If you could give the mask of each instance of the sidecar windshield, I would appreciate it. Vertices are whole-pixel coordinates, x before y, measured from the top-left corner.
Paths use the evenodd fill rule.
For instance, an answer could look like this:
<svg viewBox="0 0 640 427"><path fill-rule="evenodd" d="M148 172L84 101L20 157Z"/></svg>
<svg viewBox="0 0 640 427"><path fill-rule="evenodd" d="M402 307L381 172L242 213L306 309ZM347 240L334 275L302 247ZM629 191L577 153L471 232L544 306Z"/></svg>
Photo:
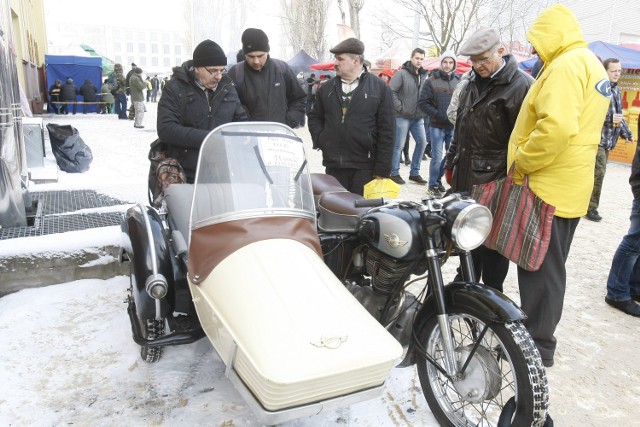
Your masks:
<svg viewBox="0 0 640 427"><path fill-rule="evenodd" d="M201 148L196 174L191 214L191 229L227 221L268 216L289 216L315 219L315 210L307 162L302 141L289 127L278 123L262 122L240 122L220 126L208 135Z"/></svg>

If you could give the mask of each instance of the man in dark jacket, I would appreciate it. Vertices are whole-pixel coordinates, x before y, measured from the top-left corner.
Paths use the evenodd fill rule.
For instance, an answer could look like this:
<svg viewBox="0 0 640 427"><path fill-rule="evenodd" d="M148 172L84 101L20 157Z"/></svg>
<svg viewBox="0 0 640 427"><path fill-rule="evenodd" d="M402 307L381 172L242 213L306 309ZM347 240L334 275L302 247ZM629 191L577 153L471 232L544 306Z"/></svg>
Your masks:
<svg viewBox="0 0 640 427"><path fill-rule="evenodd" d="M127 120L127 99L126 95L127 85L125 76L123 74L123 68L121 64L117 63L114 66L114 71L108 76L108 83L114 97L115 107L115 111L120 120Z"/></svg>
<svg viewBox="0 0 640 427"><path fill-rule="evenodd" d="M272 121L282 123L294 128L302 122L305 112L306 93L300 85L296 76L289 66L283 61L270 57L269 53L270 49L268 37L261 29L248 28L243 33L241 38L245 60L231 67L228 73L236 86L239 97L251 121Z"/></svg>
<svg viewBox="0 0 640 427"><path fill-rule="evenodd" d="M86 104L83 104L83 114L87 114L87 109L89 105L85 102L97 102L97 89L95 85L88 79L86 79L81 87L80 86L79 93L82 97L83 95L83 100ZM96 112L98 111L96 106Z"/></svg>
<svg viewBox="0 0 640 427"><path fill-rule="evenodd" d="M510 55L503 56L504 48L500 46L498 31L484 28L477 31L462 45L460 52L464 55L468 55L473 68L467 85L463 89L460 94L454 137L445 164L447 181L454 192L471 192L473 185L487 183L506 176L506 163L509 138L525 96L533 81L531 77L519 69L516 59ZM509 260L496 251L481 246L472 252L476 278L485 284L501 291L509 268Z"/></svg>
<svg viewBox="0 0 640 427"><path fill-rule="evenodd" d="M364 44L359 40L349 37L329 51L335 54L335 62L336 77L323 84L317 93L315 105L309 116L308 124L314 147L322 150L323 164L326 168L326 173L335 177L349 191L362 195L365 184L375 178L381 179L389 176L394 145L395 123L392 93L385 82L373 74L368 73L363 67L364 55Z"/></svg>
<svg viewBox="0 0 640 427"><path fill-rule="evenodd" d="M447 118L447 109L460 78L455 72L456 62L455 54L451 51L446 51L441 57L440 69L434 72L424 84L420 92L419 105L421 110L428 116L429 124L429 129L431 136L431 158L429 170L428 193L438 197L446 190L440 181L444 173L444 158L452 140L454 126Z"/></svg>
<svg viewBox="0 0 640 427"><path fill-rule="evenodd" d="M640 246L640 145L638 145L632 164L631 176L629 180L634 199L632 204L629 231L623 238L614 255L607 282L607 290L605 302L615 308L631 316L640 317L640 278L640 254L638 250Z"/></svg>
<svg viewBox="0 0 640 427"><path fill-rule="evenodd" d="M205 40L196 47L193 54L193 60L186 61L182 66L173 68L173 74L170 81L165 86L158 105L157 127L159 139L166 145L166 156L177 159L185 172L188 183L193 183L199 150L206 135L216 127L229 122L246 120L247 116L239 100L234 86L225 69L228 60L222 49L213 41Z"/></svg>
<svg viewBox="0 0 640 427"><path fill-rule="evenodd" d="M395 143L392 161L391 179L398 184L405 184L404 180L399 174L401 157L409 132L416 143L412 158L409 179L419 184L427 184L420 174L420 167L426 144L426 137L423 119L424 114L418 107L418 99L423 81L426 77L427 72L421 65L425 55L424 50L417 48L412 51L410 60L404 63L401 69L393 75L389 84L393 97L396 116L396 128Z"/></svg>
<svg viewBox="0 0 640 427"><path fill-rule="evenodd" d="M62 85L60 93L60 97L62 102L63 102L61 111L65 114L68 114L68 106L72 105L73 114L76 114L76 106L75 102L77 101L78 88L73 82L73 78L67 78L66 83Z"/></svg>

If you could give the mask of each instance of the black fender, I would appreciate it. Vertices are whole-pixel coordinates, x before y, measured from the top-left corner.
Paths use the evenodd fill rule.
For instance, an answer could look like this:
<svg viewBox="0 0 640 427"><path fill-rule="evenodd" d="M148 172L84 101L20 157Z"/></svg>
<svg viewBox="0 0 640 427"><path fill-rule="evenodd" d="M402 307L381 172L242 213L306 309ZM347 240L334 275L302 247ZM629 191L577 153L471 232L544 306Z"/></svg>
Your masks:
<svg viewBox="0 0 640 427"><path fill-rule="evenodd" d="M476 282L452 282L445 286L444 291L447 312L454 312L461 311L474 316L488 317L495 322L503 323L513 321L524 320L526 316L519 306L505 295L499 291ZM430 293L425 300L413 323L413 331L418 332L433 317L437 316L434 293ZM413 357L415 346L412 339L407 354L400 366L408 366L416 362Z"/></svg>
<svg viewBox="0 0 640 427"><path fill-rule="evenodd" d="M149 207L146 208L139 204L128 209L121 227L122 233L122 248L131 262L132 286L132 294L134 299L137 315L142 319L156 318L156 300L149 295L146 290L147 279L154 277L154 259L157 270L167 281L169 291L166 297L160 299L160 316L165 317L174 310L168 300L173 300L172 289L174 288L172 262L167 235L158 212L154 209Z"/></svg>

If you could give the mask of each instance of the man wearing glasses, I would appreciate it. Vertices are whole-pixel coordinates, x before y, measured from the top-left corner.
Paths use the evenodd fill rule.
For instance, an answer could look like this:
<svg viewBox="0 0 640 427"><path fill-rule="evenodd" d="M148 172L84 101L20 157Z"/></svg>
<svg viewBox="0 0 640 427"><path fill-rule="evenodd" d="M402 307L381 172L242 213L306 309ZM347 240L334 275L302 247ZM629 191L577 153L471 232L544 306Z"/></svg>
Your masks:
<svg viewBox="0 0 640 427"><path fill-rule="evenodd" d="M512 55L504 55L504 48L500 46L499 34L495 29L481 28L471 35L460 49L460 54L469 56L469 60L473 66L468 83L462 90L460 94L453 140L446 159L445 172L446 179L454 192L471 192L473 185L487 183L507 175L506 164L509 138L524 99L533 81L531 77L520 70L516 60ZM496 251L481 246L472 252L476 278L485 284L501 291L509 268L509 260Z"/></svg>
<svg viewBox="0 0 640 427"><path fill-rule="evenodd" d="M243 33L241 37L244 60L230 68L229 73L235 84L241 101L251 121L270 121L282 123L294 128L302 124L305 113L306 99L306 92L300 85L295 74L284 61L270 57L269 53L270 49L268 37L262 30L254 28L248 28Z"/></svg>
<svg viewBox="0 0 640 427"><path fill-rule="evenodd" d="M158 105L157 128L159 138L165 148L165 156L177 160L184 170L188 182L193 182L200 146L209 132L218 126L234 121L246 120L247 116L240 102L235 88L225 69L227 58L220 46L211 40L205 40L196 47L193 53L193 60L186 61L182 66L173 68L173 75L164 88Z"/></svg>

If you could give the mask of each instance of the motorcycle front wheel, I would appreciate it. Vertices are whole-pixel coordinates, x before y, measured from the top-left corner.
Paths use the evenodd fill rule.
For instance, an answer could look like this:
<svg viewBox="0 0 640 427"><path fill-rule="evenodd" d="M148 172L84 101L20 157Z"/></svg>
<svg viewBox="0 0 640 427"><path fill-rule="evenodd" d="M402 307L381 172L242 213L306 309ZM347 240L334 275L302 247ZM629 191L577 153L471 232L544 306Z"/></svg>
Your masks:
<svg viewBox="0 0 640 427"><path fill-rule="evenodd" d="M465 371L453 378L445 374L444 349L441 331L436 317L431 318L418 333L419 344L422 348L418 357L417 370L423 393L434 416L442 426L540 426L544 424L548 405L548 384L538 351L522 322L495 323L488 318L481 318L462 312L449 313L449 322L456 361L459 371L467 363ZM512 407L515 399L515 414Z"/></svg>
<svg viewBox="0 0 640 427"><path fill-rule="evenodd" d="M139 319L142 329L144 339L154 339L159 338L165 335L165 319L158 320L154 319ZM163 347L154 347L142 345L140 353L143 360L148 363L154 363L159 361L163 352Z"/></svg>

